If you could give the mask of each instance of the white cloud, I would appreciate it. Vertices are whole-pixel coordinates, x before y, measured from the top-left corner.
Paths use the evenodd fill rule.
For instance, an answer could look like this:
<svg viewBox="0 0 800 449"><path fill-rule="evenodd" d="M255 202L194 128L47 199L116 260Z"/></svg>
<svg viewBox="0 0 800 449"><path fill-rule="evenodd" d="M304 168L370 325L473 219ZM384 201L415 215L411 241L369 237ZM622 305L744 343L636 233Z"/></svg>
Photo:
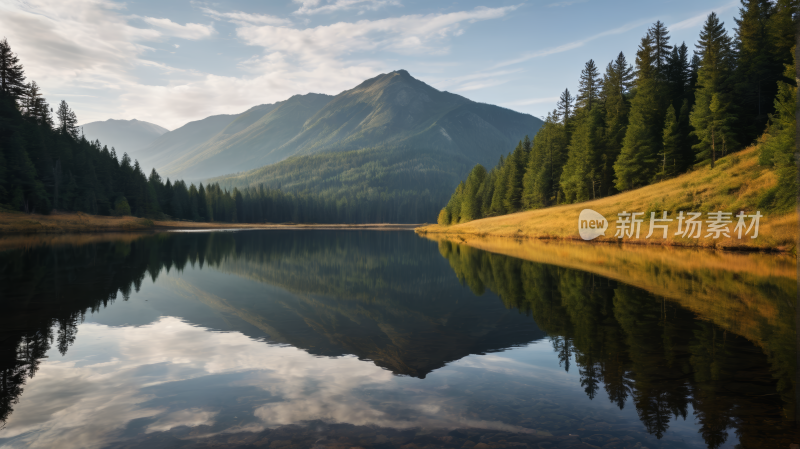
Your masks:
<svg viewBox="0 0 800 449"><path fill-rule="evenodd" d="M461 76L442 79L431 78L430 82L439 88L456 92L464 92L482 89L503 84L510 80L504 76L520 72L521 68L512 70L505 70L486 72L479 72Z"/></svg>
<svg viewBox="0 0 800 449"><path fill-rule="evenodd" d="M719 13L739 5L739 1L734 1L707 11L684 20L668 26L668 30L678 30L697 27L705 22L709 14L713 12Z"/></svg>
<svg viewBox="0 0 800 449"><path fill-rule="evenodd" d="M181 25L166 18L161 18L143 17L142 20L151 25L160 29L163 34L189 40L196 40L211 37L215 32L213 25L205 25L193 23L188 23L185 25Z"/></svg>
<svg viewBox="0 0 800 449"><path fill-rule="evenodd" d="M463 31L462 24L503 17L518 6L491 8L480 7L472 10L444 14L410 15L371 21L363 20L356 22L340 22L328 25L302 29L268 26L241 26L236 32L246 43L263 47L270 52L281 52L306 58L310 56L317 57L323 55L328 57L364 51L386 50L402 53L442 53L447 51L446 47L433 45L448 37L459 35Z"/></svg>
<svg viewBox="0 0 800 449"><path fill-rule="evenodd" d="M564 0L566 1L562 1L553 3L546 5L549 7L564 7L574 5L572 4L584 3L589 0Z"/></svg>
<svg viewBox="0 0 800 449"><path fill-rule="evenodd" d="M386 6L401 6L400 0L337 0L333 1L329 0L320 7L321 0L292 0L301 5L299 9L294 12L294 14L307 14L330 13L342 10L358 9L360 14L368 10L377 10Z"/></svg>
<svg viewBox="0 0 800 449"><path fill-rule="evenodd" d="M547 103L551 103L555 104L559 99L558 95L554 97L534 98L518 100L513 101L509 102L501 103L502 106L510 107L515 106L524 106L536 104Z"/></svg>
<svg viewBox="0 0 800 449"><path fill-rule="evenodd" d="M290 19L285 19L270 15L247 13L239 11L221 12L205 7L200 8L205 14L218 20L225 20L240 25L273 25L277 26L284 25L289 25L292 23Z"/></svg>
<svg viewBox="0 0 800 449"><path fill-rule="evenodd" d="M570 42L554 47L538 51L525 54L519 57L496 64L493 68L499 68L527 61L534 58L543 57L567 51L581 47L594 40L611 35L621 34L653 22L656 19L647 19L628 23L622 26L602 32L580 40Z"/></svg>

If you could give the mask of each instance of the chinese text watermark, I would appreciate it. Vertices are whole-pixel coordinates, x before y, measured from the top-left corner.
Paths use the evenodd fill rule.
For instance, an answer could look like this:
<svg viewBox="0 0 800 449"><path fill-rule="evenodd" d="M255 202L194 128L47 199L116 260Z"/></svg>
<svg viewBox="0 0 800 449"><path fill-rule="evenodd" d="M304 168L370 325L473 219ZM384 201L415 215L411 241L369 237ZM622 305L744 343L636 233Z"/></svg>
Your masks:
<svg viewBox="0 0 800 449"><path fill-rule="evenodd" d="M731 212L716 211L706 213L705 218L701 212L688 212L680 211L676 218L668 218L668 213L662 210L661 215L651 211L649 221L643 212L630 212L624 211L617 214L615 237L620 238L640 238L643 231L642 226L645 222L648 231L644 238L648 239L652 237L666 239L669 235L669 226L672 222L677 221L677 230L672 236L698 239L702 236L715 239L722 237L741 239L748 236L752 239L758 238L760 219L763 215L758 211L753 214L747 214L741 210L736 216ZM590 209L584 209L579 215L579 235L585 240L591 240L605 234L610 223L600 214Z"/></svg>

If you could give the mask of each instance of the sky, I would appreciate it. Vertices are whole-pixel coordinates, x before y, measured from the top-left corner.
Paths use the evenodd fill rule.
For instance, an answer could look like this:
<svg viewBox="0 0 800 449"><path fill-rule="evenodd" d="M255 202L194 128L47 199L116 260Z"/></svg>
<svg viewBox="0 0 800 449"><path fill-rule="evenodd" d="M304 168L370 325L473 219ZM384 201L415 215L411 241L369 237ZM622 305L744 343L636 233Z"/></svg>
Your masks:
<svg viewBox="0 0 800 449"><path fill-rule="evenodd" d="M110 119L139 119L171 129L211 115L240 113L257 104L272 103L311 92L335 95L379 74L404 69L427 84L475 100L542 117L554 108L559 94L566 88L576 92L581 69L592 58L602 70L621 50L633 64L637 45L649 26L658 19L667 24L673 44L684 42L693 50L705 17L714 10L732 35L739 0L485 0L443 1L427 0L258 0L207 1L193 0L0 0L0 37L5 36L23 64L29 80L35 80L52 106L66 99L82 123Z"/></svg>

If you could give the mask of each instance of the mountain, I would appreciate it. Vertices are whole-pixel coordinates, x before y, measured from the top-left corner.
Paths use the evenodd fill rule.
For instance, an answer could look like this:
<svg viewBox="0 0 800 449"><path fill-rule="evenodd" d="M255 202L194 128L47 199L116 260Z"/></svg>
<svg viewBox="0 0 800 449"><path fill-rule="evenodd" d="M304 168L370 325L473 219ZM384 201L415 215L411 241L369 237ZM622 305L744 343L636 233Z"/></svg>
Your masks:
<svg viewBox="0 0 800 449"><path fill-rule="evenodd" d="M499 107L475 102L455 94L440 91L414 78L405 69L374 77L334 97L320 94L297 95L264 109L239 115L228 124L232 127L218 129L204 128L204 134L175 152L167 143L170 132L146 148L147 155L161 155L157 158L143 157L143 165L153 164L164 176L194 180L253 169L282 161L293 156L305 156L334 151L343 152L380 148L384 152L411 149L437 154L434 158L457 159L469 166L479 163L492 166L500 156L512 150L518 141L526 135L534 135L542 123L538 118Z"/></svg>
<svg viewBox="0 0 800 449"><path fill-rule="evenodd" d="M86 138L91 141L98 140L103 144L110 147L114 147L119 155L126 152L132 155L154 141L162 135L169 132L167 129L152 123L136 120L120 120L108 119L110 120L93 122L82 125L83 132Z"/></svg>

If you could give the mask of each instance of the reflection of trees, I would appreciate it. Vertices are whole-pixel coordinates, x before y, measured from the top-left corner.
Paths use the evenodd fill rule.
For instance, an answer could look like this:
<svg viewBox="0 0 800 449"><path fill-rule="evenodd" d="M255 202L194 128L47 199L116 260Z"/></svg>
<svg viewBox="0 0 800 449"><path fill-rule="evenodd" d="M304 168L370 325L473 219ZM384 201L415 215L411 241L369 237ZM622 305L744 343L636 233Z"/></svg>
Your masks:
<svg viewBox="0 0 800 449"><path fill-rule="evenodd" d="M217 261L229 251L228 238L216 238L219 242L211 252L196 246L198 239L151 237L130 241L102 242L79 246L41 247L0 253L0 306L3 310L0 314L0 422L6 422L22 392L26 379L35 376L41 360L53 344L63 356L75 341L79 324L87 311L95 311L114 302L119 292L125 301L133 290L138 291L146 274L154 280L163 269L182 269L188 264L210 258Z"/></svg>
<svg viewBox="0 0 800 449"><path fill-rule="evenodd" d="M127 299L148 279L155 281L165 271L181 271L188 266L207 267L273 285L297 293L264 300L260 297L233 298L207 304L226 319L233 316L257 327L276 341L292 345L318 355L354 354L399 374L420 377L468 354L494 352L542 338L544 333L529 320L497 304L452 288L452 276L446 262L437 257L428 257L432 244L409 233L315 232L278 231L262 232L161 234L94 242L77 246L43 246L0 253L0 303L3 309L0 315L0 405L5 421L21 393L26 379L34 375L40 359L51 348L64 354L75 341L84 314Z"/></svg>
<svg viewBox="0 0 800 449"><path fill-rule="evenodd" d="M793 329L793 325L781 322L762 324L762 335L766 336L759 346L712 323L702 321L686 309L641 290L581 271L529 262L486 252L442 240L438 247L460 280L478 295L488 288L497 293L508 307L530 315L548 335L563 367L569 371L569 358L573 356L579 371L581 385L589 398L594 399L603 385L610 401L622 409L630 399L648 432L660 438L667 432L672 419L687 419L690 403L706 444L716 449L727 441L729 429L735 428L743 447L786 447L799 436L793 422L793 382L795 349L785 329ZM775 302L793 302L794 298L777 295Z"/></svg>

